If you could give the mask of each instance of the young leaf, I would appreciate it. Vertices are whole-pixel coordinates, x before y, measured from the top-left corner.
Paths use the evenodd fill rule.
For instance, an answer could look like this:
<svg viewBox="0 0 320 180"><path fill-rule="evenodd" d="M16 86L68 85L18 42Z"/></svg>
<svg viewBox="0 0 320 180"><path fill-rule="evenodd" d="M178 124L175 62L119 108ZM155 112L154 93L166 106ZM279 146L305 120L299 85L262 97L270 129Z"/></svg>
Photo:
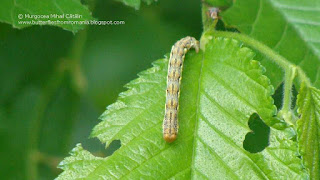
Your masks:
<svg viewBox="0 0 320 180"><path fill-rule="evenodd" d="M247 134L251 132L250 128L255 129L254 124L248 125L250 117L254 114L269 124L274 123L272 119L276 112L271 96L273 89L267 77L262 75L263 69L257 61L252 60L254 54L250 49L241 47L240 42L230 39L216 38L209 40L204 51L197 54L191 51L187 54L185 62L181 89L179 122L180 126L177 140L169 145L162 139L162 122L164 115L165 94L168 59L160 59L154 63L154 67L139 74L139 78L131 82L127 86L129 90L121 94L117 102L111 105L101 117L103 121L94 128L92 136L97 137L107 146L114 140L121 140L121 147L112 156L105 158L96 158L79 145L73 150L72 155L61 162L60 166L64 171L57 179L73 179L77 178L96 179L135 179L139 178L150 179L277 179L303 179L307 176L302 167L301 159L297 157L297 145L294 141L290 140L294 134L292 129L277 130L271 127L267 135L259 134L259 137L269 138L269 146L263 150L256 153L250 153L243 148L243 142Z"/></svg>
<svg viewBox="0 0 320 180"><path fill-rule="evenodd" d="M299 147L302 158L306 166L310 172L311 179L320 179L320 161L319 157L320 151L320 90L313 87L307 87L304 83L301 87L298 97L298 103L299 113L301 117L297 122L298 137L299 143Z"/></svg>
<svg viewBox="0 0 320 180"><path fill-rule="evenodd" d="M236 0L232 7L222 14L223 20L228 24L234 26L243 33L244 33L264 43L273 49L293 63L300 66L306 73L314 85L316 87L320 87L320 32L319 19L320 21L320 5L319 1L296 0ZM265 59L261 63L268 69L267 74L274 86L278 86L283 81L282 76L282 70L273 63Z"/></svg>
<svg viewBox="0 0 320 180"><path fill-rule="evenodd" d="M81 4L80 0L48 0L44 2L41 0L15 0L11 1L5 0L0 2L0 22L11 23L13 27L18 28L22 28L41 23L37 25L42 25L46 21L47 25L52 25L54 24L48 24L48 21L52 22L52 23L58 20L62 22L63 21L83 21L92 19L91 13L86 6ZM63 23L56 24L54 25L69 31L76 32L81 29L85 28L85 24L77 24L73 23L71 24ZM64 15L64 17L59 17L54 15ZM71 15L80 15L72 18Z"/></svg>

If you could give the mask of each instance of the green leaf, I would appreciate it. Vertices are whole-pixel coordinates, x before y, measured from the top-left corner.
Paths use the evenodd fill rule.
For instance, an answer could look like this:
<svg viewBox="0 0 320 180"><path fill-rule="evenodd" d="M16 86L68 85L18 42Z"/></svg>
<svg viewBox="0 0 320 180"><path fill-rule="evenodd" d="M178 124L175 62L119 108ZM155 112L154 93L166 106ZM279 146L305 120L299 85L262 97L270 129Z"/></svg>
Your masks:
<svg viewBox="0 0 320 180"><path fill-rule="evenodd" d="M140 8L141 2L142 1L146 3L148 5L149 5L153 2L158 0L115 0L121 2L127 6L129 6L135 8L137 10Z"/></svg>
<svg viewBox="0 0 320 180"><path fill-rule="evenodd" d="M205 0L205 2L213 6L218 7L230 7L228 6L232 5L232 0Z"/></svg>
<svg viewBox="0 0 320 180"><path fill-rule="evenodd" d="M121 140L121 147L112 156L105 158L95 157L79 145L72 151L72 155L61 162L60 166L64 171L57 179L74 179L78 178L93 179L135 179L139 178L150 179L222 179L303 179L307 177L302 167L302 163L298 156L297 144L290 139L295 135L291 127L280 130L271 127L266 136L260 133L258 137L269 138L269 146L260 152L250 153L243 148L243 142L247 134L256 129L249 119L253 114L257 114L267 124L275 123L272 117L277 113L271 97L273 90L267 77L262 75L264 69L260 66L259 62L252 60L254 54L250 49L241 47L240 43L235 40L219 38L214 38L208 42L204 51L199 53L189 52L186 57L181 88L179 122L180 126L178 138L175 142L168 144L162 138L162 123L164 112L167 67L168 58L156 60L153 67L139 74L139 78L127 84L128 91L121 93L117 102L108 107L101 117L103 121L94 128L92 136L97 137L108 146L113 140Z"/></svg>
<svg viewBox="0 0 320 180"><path fill-rule="evenodd" d="M319 1L313 0L309 1L303 0L236 0L232 7L222 14L224 22L231 26L235 26L240 31L264 43L273 49L293 63L300 66L306 73L315 87L320 87L320 27L319 23L320 19L320 5ZM267 74L270 78L274 86L278 86L282 81L283 73L281 69L267 59L262 60L262 64L268 69Z"/></svg>
<svg viewBox="0 0 320 180"><path fill-rule="evenodd" d="M300 92L298 96L298 111L301 116L297 123L297 131L299 143L299 147L302 158L306 166L310 172L311 179L320 179L320 161L319 157L320 151L320 90L313 87L309 87L304 84L301 87Z"/></svg>
<svg viewBox="0 0 320 180"><path fill-rule="evenodd" d="M70 31L75 32L87 26L84 24L75 24L76 22L80 23L83 21L92 19L91 13L87 7L81 4L80 0L49 0L44 2L41 0L5 0L0 2L0 22L10 23L14 28L23 28L28 27L37 23L42 23L42 25L46 21L45 25L51 25L46 22L67 21L78 21L69 24L65 23L61 23L54 25ZM80 15L74 18L69 15ZM54 15L65 15L60 17Z"/></svg>

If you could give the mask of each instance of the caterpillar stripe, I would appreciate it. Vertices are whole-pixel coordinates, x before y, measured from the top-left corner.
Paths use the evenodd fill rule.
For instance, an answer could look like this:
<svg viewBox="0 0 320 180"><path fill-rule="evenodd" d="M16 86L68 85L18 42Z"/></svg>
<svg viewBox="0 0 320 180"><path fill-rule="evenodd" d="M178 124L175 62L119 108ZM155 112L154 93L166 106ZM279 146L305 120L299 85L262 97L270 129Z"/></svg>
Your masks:
<svg viewBox="0 0 320 180"><path fill-rule="evenodd" d="M199 50L199 42L194 38L188 36L176 42L173 46L171 50L168 68L167 82L166 97L165 112L163 124L163 137L165 141L169 142L173 142L177 137L179 125L178 124L179 99L180 93L180 86L182 77L181 77L185 55L190 48L195 48L196 52L200 51Z"/></svg>

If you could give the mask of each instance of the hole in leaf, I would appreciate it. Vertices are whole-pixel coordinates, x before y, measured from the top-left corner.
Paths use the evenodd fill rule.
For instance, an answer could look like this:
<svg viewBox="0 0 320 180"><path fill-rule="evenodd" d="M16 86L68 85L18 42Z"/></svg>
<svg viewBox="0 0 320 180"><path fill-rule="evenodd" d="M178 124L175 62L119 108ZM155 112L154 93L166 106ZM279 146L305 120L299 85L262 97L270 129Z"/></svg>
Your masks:
<svg viewBox="0 0 320 180"><path fill-rule="evenodd" d="M82 143L82 144L84 148L85 149L92 153L94 156L103 157L111 156L113 153L121 147L121 142L120 140L116 140L112 141L108 147L106 148L105 149L105 144L103 144L96 138L92 139L89 140L91 140L89 144L88 142Z"/></svg>
<svg viewBox="0 0 320 180"><path fill-rule="evenodd" d="M252 153L256 153L260 152L266 148L269 144L269 141L270 127L269 127L263 122L258 114L255 113L250 116L248 123L249 128L253 131L252 132L247 133L245 137L245 139L243 143L243 148L249 152Z"/></svg>
<svg viewBox="0 0 320 180"><path fill-rule="evenodd" d="M281 109L283 103L284 83L281 83L276 90L273 96L272 96L274 100L274 104L276 105L277 109ZM292 96L293 94L292 101L292 108L294 108L295 107L298 93L294 85L293 84L292 91Z"/></svg>
<svg viewBox="0 0 320 180"><path fill-rule="evenodd" d="M119 140L113 140L110 144L106 149L106 156L110 156L117 150L121 147L121 141Z"/></svg>

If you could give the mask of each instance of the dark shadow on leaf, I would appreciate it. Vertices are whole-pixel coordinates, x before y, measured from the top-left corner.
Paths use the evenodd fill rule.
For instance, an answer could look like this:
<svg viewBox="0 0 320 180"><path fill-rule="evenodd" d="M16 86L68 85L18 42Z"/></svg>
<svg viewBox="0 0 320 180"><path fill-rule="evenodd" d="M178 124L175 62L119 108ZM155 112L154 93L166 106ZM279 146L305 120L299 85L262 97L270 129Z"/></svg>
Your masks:
<svg viewBox="0 0 320 180"><path fill-rule="evenodd" d="M253 131L248 133L247 133L245 137L245 139L243 143L243 148L249 152L252 153L256 153L260 152L266 148L269 144L270 127L268 126L263 122L258 114L255 113L250 116L248 123L249 128Z"/></svg>
<svg viewBox="0 0 320 180"><path fill-rule="evenodd" d="M273 96L272 96L274 100L274 104L275 104L278 110L281 109L283 102L284 83L281 83L277 89L276 90ZM298 93L294 85L293 84L292 93L293 97L292 98L292 108L294 108L296 106L296 102Z"/></svg>

